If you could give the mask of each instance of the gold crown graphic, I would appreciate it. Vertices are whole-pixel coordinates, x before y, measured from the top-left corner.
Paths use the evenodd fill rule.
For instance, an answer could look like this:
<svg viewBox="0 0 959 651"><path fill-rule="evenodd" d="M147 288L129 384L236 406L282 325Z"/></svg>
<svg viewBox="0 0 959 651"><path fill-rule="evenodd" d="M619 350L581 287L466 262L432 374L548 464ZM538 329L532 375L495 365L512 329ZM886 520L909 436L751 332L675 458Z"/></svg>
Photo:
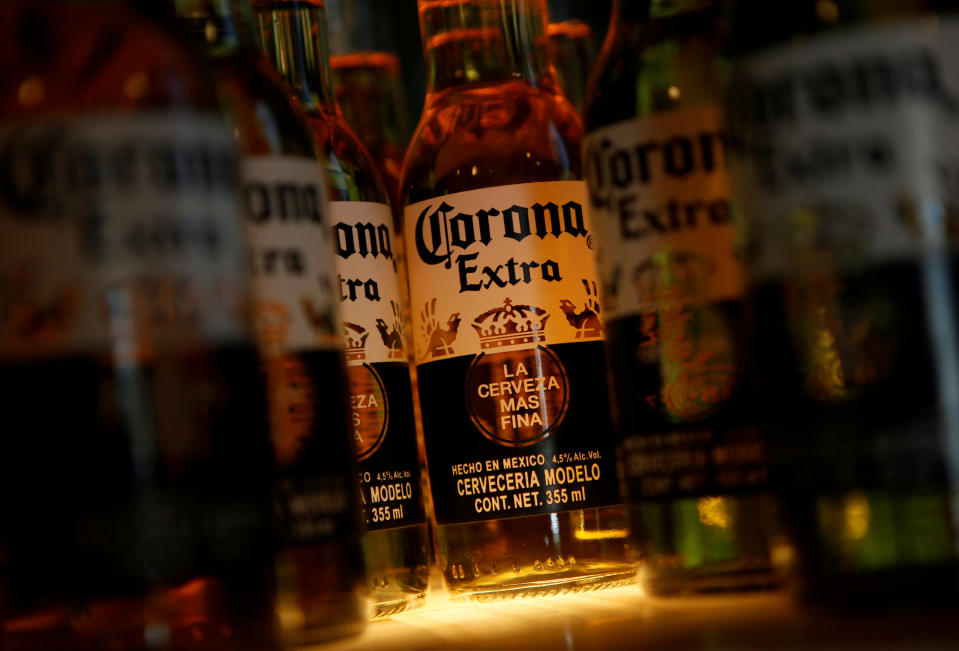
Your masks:
<svg viewBox="0 0 959 651"><path fill-rule="evenodd" d="M360 325L348 322L344 322L344 335L346 343L346 360L348 361L365 359L365 343L370 333Z"/></svg>
<svg viewBox="0 0 959 651"><path fill-rule="evenodd" d="M676 300L686 301L700 298L707 292L709 277L714 271L715 263L706 256L693 253L664 251L654 255L635 268L633 276L635 287L643 303L654 304Z"/></svg>
<svg viewBox="0 0 959 651"><path fill-rule="evenodd" d="M549 313L541 308L528 305L514 305L508 297L503 306L491 309L476 317L471 324L479 336L482 349L521 344L536 343L545 340L545 329Z"/></svg>

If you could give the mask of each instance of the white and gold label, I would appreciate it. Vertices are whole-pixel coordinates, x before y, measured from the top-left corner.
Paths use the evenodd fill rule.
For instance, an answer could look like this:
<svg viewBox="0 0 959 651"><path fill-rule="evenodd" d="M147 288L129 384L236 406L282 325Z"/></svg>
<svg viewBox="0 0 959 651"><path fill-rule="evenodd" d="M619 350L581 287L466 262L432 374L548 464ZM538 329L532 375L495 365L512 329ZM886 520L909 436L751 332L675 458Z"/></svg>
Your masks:
<svg viewBox="0 0 959 651"><path fill-rule="evenodd" d="M959 84L959 20L953 17L934 18L832 33L747 58L738 65L729 96L728 126L735 191L749 217L758 281L792 275L817 264L841 271L859 270L878 262L911 260L929 251L941 249L959 232Z"/></svg>
<svg viewBox="0 0 959 651"><path fill-rule="evenodd" d="M248 156L242 160L243 194L245 198L254 293L255 321L259 339L267 352L293 352L307 350L336 348L341 345L338 330L339 318L334 291L336 280L334 274L333 249L323 173L316 159L272 156Z"/></svg>
<svg viewBox="0 0 959 651"><path fill-rule="evenodd" d="M246 286L234 140L229 129L218 118L197 114L145 114L46 120L16 125L0 130L0 357L24 358L110 351L119 362L145 360L160 350L209 343L231 343L248 337L243 312Z"/></svg>
<svg viewBox="0 0 959 651"><path fill-rule="evenodd" d="M337 201L330 204L336 266L336 283L344 328L348 365L394 361L407 362L401 294L397 266L397 252L393 238L392 215L390 207L385 204L369 202Z"/></svg>
<svg viewBox="0 0 959 651"><path fill-rule="evenodd" d="M422 364L446 358L603 338L603 329L585 183L577 180L510 185L449 194L405 207L405 235L408 260L416 362Z"/></svg>
<svg viewBox="0 0 959 651"><path fill-rule="evenodd" d="M743 290L742 268L735 251L726 163L725 140L719 111L715 106L662 113L620 123L593 132L584 141L584 160L599 243L598 253L605 316L610 320L656 310L665 293L672 296L678 291L690 303L717 302L741 297Z"/></svg>

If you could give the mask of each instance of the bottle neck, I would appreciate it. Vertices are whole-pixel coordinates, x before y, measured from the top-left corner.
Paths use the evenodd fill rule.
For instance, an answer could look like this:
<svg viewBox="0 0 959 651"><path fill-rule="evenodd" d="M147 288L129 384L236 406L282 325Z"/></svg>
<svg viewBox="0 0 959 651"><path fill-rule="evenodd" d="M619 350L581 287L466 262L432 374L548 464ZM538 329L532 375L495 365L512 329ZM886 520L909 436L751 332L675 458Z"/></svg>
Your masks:
<svg viewBox="0 0 959 651"><path fill-rule="evenodd" d="M545 0L418 0L420 24L427 67L427 92L432 93L467 84L482 84L513 80L522 80L536 86L548 82L554 83L547 56Z"/></svg>
<svg viewBox="0 0 959 651"><path fill-rule="evenodd" d="M204 44L209 54L213 56L228 56L245 49L255 49L256 45L251 6L248 0L173 0L176 13L200 43Z"/></svg>
<svg viewBox="0 0 959 651"><path fill-rule="evenodd" d="M295 96L306 109L335 108L335 102L329 60L327 27L322 0L254 0L256 27L261 47L280 74L293 90Z"/></svg>
<svg viewBox="0 0 959 651"><path fill-rule="evenodd" d="M614 23L639 23L651 19L658 19L696 13L715 9L718 4L717 0L613 0L612 15Z"/></svg>

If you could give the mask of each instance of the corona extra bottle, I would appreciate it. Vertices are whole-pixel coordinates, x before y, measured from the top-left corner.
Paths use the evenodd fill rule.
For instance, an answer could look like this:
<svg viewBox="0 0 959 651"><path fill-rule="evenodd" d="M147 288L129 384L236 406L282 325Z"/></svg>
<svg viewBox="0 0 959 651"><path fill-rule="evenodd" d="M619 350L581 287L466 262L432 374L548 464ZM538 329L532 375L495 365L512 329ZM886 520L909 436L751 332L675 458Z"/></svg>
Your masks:
<svg viewBox="0 0 959 651"><path fill-rule="evenodd" d="M954 155L959 138L959 15L935 11L947 3L834 1L769 3L735 1L729 47L734 64L727 104L735 193L748 219L758 355L771 441L777 441L782 502L796 542L800 594L810 602L854 607L952 600L959 596L956 495L959 482L959 340L957 322L956 235L959 231L959 162Z"/></svg>
<svg viewBox="0 0 959 651"><path fill-rule="evenodd" d="M278 649L273 612L273 458L255 344L245 316L247 280L237 177L236 145L201 61L162 23L142 15L123 2L6 2L0 8L0 88L0 248L0 382L4 393L0 462L0 647L6 649L159 648Z"/></svg>
<svg viewBox="0 0 959 651"><path fill-rule="evenodd" d="M621 436L632 529L642 561L641 581L653 593L762 587L776 582L769 553L775 533L775 503L769 492L767 459L757 413L755 376L745 320L743 274L734 238L722 116L718 61L720 42L718 6L713 0L654 2L614 0L611 26L591 83L587 109L584 161L596 227L600 235L600 268L618 426Z"/></svg>
<svg viewBox="0 0 959 651"><path fill-rule="evenodd" d="M348 418L343 344L340 336L332 241L326 197L327 190L316 144L304 114L292 102L287 87L254 43L252 10L247 0L210 3L205 0L176 0L177 13L208 52L215 66L218 85L241 148L241 176L253 286L254 317L270 399L271 426L276 457L283 476L277 497L283 546L278 561L278 614L284 639L294 643L316 642L361 631L368 618L355 474Z"/></svg>
<svg viewBox="0 0 959 651"><path fill-rule="evenodd" d="M326 170L331 196L330 213L337 273L335 282L346 346L351 407L351 426L359 467L360 486L367 531L364 537L365 558L374 604L374 615L387 615L422 604L428 582L429 540L420 484L408 362L402 315L402 302L396 264L392 214L386 192L371 157L347 125L334 98L327 55L326 30L322 2L267 2L255 1L261 43L303 107L327 162Z"/></svg>
<svg viewBox="0 0 959 651"><path fill-rule="evenodd" d="M437 527L439 563L452 594L477 598L543 594L600 587L634 579L634 568L627 558L625 514L620 504L602 344L603 331L585 185L579 178L580 119L559 89L546 57L546 0L419 0L419 14L428 72L426 107L408 150L403 172L404 216L422 416Z"/></svg>

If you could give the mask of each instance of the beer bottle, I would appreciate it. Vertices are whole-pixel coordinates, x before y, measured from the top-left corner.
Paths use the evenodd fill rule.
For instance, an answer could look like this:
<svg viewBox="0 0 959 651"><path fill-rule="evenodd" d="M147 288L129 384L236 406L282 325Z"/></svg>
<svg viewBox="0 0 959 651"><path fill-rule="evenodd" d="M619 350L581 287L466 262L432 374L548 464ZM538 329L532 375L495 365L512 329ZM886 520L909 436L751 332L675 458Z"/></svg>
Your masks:
<svg viewBox="0 0 959 651"><path fill-rule="evenodd" d="M551 62L554 68L559 84L577 110L582 111L586 94L587 82L595 57L592 31L589 25L573 16L569 8L569 0L549 0L548 47Z"/></svg>
<svg viewBox="0 0 959 651"><path fill-rule="evenodd" d="M634 568L627 558L625 514L620 503L602 343L603 331L585 185L580 179L579 150L581 123L575 110L559 89L546 57L546 0L419 0L418 8L428 70L425 109L405 158L402 187L419 391L437 531L439 564L452 594L482 598L586 589L634 580Z"/></svg>
<svg viewBox="0 0 959 651"><path fill-rule="evenodd" d="M748 218L758 352L765 408L779 449L780 492L797 547L800 596L813 603L854 607L954 600L959 596L956 493L959 477L959 358L956 300L956 245L959 166L954 155L959 138L959 20L951 4L932 2L878 3L850 0L768 3L739 0L733 4L729 52L734 60L727 107L736 194Z"/></svg>
<svg viewBox="0 0 959 651"><path fill-rule="evenodd" d="M733 231L719 80L720 16L715 0L678 0L671 2L614 0L610 30L591 80L585 119L584 163L600 242L600 268L618 428L620 432L632 527L642 562L641 581L653 593L762 587L775 582L770 553L775 530L775 504L769 492L766 453L757 414L754 362L746 333L743 273Z"/></svg>
<svg viewBox="0 0 959 651"><path fill-rule="evenodd" d="M326 0L325 7L330 28L330 63L336 100L347 122L361 140L375 162L389 193L391 206L394 212L394 257L397 264L402 300L401 305L407 350L412 350L412 329L406 268L406 251L395 213L399 208L399 184L403 161L410 134L406 105L406 95L401 84L401 61L392 50L394 41L391 30L387 32L389 15L377 9L378 5L370 0ZM425 460L415 365L410 365L413 406L421 487L426 513L432 512Z"/></svg>
<svg viewBox="0 0 959 651"><path fill-rule="evenodd" d="M273 610L272 452L255 345L243 308L248 287L237 181L236 146L201 61L163 24L120 2L17 2L0 5L0 192L0 385L4 394L0 454L0 645L5 649L150 648L277 649Z"/></svg>
<svg viewBox="0 0 959 651"><path fill-rule="evenodd" d="M373 592L374 615L387 615L422 604L428 583L429 537L420 484L408 362L402 315L402 303L397 271L392 215L388 197L373 160L346 123L334 98L327 55L326 25L322 3L258 0L254 3L262 46L288 83L294 96L306 110L310 125L327 162L326 171L331 196L330 211L336 267L336 291L340 304L346 349L351 411L351 428L357 457L365 523L364 549L370 586Z"/></svg>
<svg viewBox="0 0 959 651"><path fill-rule="evenodd" d="M293 105L286 85L255 45L251 5L247 0L212 3L205 0L175 0L177 12L214 62L218 86L240 144L240 170L253 282L255 324L268 386L274 450L282 474L276 497L283 545L278 561L278 611L284 639L296 643L315 642L361 631L369 617L360 536L359 508L348 417L344 351L340 335L332 239L326 198L327 190L317 146L303 112Z"/></svg>

